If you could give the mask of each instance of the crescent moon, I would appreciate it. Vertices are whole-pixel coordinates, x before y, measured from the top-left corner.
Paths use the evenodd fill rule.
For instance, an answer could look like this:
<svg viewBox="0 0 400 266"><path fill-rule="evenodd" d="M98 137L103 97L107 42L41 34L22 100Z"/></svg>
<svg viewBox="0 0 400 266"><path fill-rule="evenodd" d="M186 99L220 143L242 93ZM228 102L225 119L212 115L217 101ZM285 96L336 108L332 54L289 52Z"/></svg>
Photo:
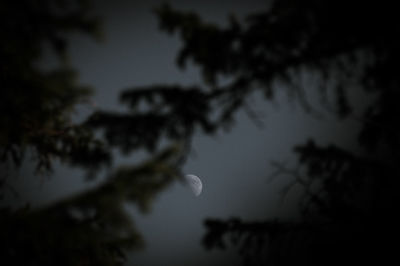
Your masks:
<svg viewBox="0 0 400 266"><path fill-rule="evenodd" d="M187 174L189 175L185 175L185 178L186 182L191 189L195 196L199 196L201 194L203 185L199 177L195 176L197 175Z"/></svg>

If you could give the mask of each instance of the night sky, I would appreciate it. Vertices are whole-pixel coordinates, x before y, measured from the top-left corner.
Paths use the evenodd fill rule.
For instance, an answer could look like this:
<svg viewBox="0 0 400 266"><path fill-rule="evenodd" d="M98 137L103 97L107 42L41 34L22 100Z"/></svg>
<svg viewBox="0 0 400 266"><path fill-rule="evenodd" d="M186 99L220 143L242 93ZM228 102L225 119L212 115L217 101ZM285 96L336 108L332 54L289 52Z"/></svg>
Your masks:
<svg viewBox="0 0 400 266"><path fill-rule="evenodd" d="M272 102L266 102L262 96L255 94L249 103L260 116L263 125L258 125L242 110L237 114L234 126L227 132L222 131L212 137L197 132L193 138L192 151L184 167L184 173L198 175L203 181L203 193L196 198L188 188L177 182L159 195L149 214L142 214L133 206L127 205L138 228L143 234L146 244L145 250L130 254L128 264L146 266L155 265L239 265L240 261L234 249L207 252L201 244L201 239L205 232L203 221L207 217L220 218L240 217L251 220L259 220L278 217L285 219L297 215L297 200L300 190L295 186L286 197L282 198L281 189L292 179L284 176L274 180L268 178L274 170L271 166L270 161L283 161L293 165L296 159L292 151L293 147L313 137L322 145L333 142L345 147L354 138L358 124L354 119L339 123L327 113L320 116L314 116L307 113L296 103L290 103L283 92ZM178 36L170 36L159 30L156 16L150 11L154 7L160 5L163 1L149 0L145 1L96 1L94 11L103 17L105 38L102 44L78 35L73 35L70 50L70 63L80 71L80 82L93 86L96 90L93 100L96 106L84 105L79 107L75 119L80 120L95 109L117 110L123 108L118 102L118 93L129 87L159 84L175 84L190 85L203 84L197 67L190 64L184 72L175 66L175 58L181 45ZM57 164L55 175L50 178L31 178L20 175L17 181L22 190L26 190L27 198L19 198L19 203L29 200L33 206L43 205L95 185L103 179L104 171L95 182L83 182L82 171ZM241 18L246 14L268 7L266 1L170 1L171 6L184 10L194 10L206 21L226 25L228 14L232 13ZM146 152L138 152L129 157L118 155L114 165L139 162L148 156ZM52 59L50 54L43 62L43 66L51 66ZM22 171L31 171L31 165L27 162ZM305 82L312 86L312 77L306 77ZM310 99L314 102L316 97L311 94Z"/></svg>

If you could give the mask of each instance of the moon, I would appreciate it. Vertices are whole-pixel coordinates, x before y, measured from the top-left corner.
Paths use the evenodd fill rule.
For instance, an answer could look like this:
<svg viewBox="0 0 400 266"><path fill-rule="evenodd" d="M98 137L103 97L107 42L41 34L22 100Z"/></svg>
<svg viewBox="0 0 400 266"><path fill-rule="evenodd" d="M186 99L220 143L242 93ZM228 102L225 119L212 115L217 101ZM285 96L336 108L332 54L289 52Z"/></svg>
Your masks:
<svg viewBox="0 0 400 266"><path fill-rule="evenodd" d="M185 178L186 182L191 189L195 196L199 196L201 194L203 185L199 177L195 176L197 175L187 174L189 175L185 175Z"/></svg>

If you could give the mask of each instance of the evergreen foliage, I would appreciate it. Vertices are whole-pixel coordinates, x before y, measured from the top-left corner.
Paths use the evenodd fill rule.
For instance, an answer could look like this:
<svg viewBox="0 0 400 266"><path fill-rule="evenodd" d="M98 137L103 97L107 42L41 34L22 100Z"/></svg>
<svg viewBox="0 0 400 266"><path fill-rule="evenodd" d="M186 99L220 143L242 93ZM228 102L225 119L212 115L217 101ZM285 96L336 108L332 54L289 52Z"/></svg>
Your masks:
<svg viewBox="0 0 400 266"><path fill-rule="evenodd" d="M153 150L157 143L156 139L150 139L151 143L144 141L140 136L150 136L149 125L156 125L156 133L163 125L156 122L155 115L144 117L138 114L126 124L126 120L96 120L97 114L87 122L75 123L71 117L76 105L87 102L92 94L92 89L79 83L77 73L68 63L69 33L79 32L97 39L101 38L100 19L90 13L90 5L85 1L26 1L3 1L0 5L0 32L2 39L0 43L0 84L1 88L0 107L0 152L2 165L20 167L26 155L33 155L37 174L51 175L52 165L56 160L85 169L93 176L104 166L111 166L113 148L119 145L130 151L138 146L131 147L124 138L126 133L138 138L141 145ZM122 265L125 259L125 250L143 247L144 241L126 210L126 203L137 205L142 212L148 212L156 195L180 176L179 169L182 158L182 146L175 142L162 150L154 151L148 160L139 165L117 166L97 187L38 209L32 209L28 206L16 210L8 207L3 198L10 188L7 183L12 173L3 166L0 180L0 247L1 265ZM57 66L49 70L39 65L46 46L50 46L59 60ZM100 122L108 126L107 133L115 126L118 130L112 132L114 138L124 140L117 143L110 138L104 138L96 133L96 124ZM127 124L131 125L126 132L121 131Z"/></svg>
<svg viewBox="0 0 400 266"><path fill-rule="evenodd" d="M262 91L268 100L273 98L277 90L285 89L309 111L314 111L305 96L308 89L297 82L304 73L310 73L319 81L317 85L322 96L334 95L333 106L338 119L357 118L362 125L355 141L365 150L360 154L334 145L320 146L313 140L294 148L299 159L297 167L289 168L282 164L275 164L278 174L292 175L296 183L304 186L304 194L300 207L303 214L301 220L291 223L280 221L250 222L235 218L225 220L209 219L204 222L208 231L204 238L205 248L226 248L228 242L237 247L243 258L244 265L336 265L343 262L357 264L390 262L395 256L391 240L397 239L397 219L395 214L399 197L394 188L399 185L399 131L394 128L397 118L400 80L396 70L399 59L399 28L396 22L397 13L394 5L387 1L303 1L280 0L274 1L269 10L248 16L244 23L240 23L232 16L229 27L221 28L203 22L196 14L177 11L166 5L157 10L163 29L170 33L179 33L184 45L178 56L178 65L184 67L188 59L199 65L212 91L229 90L232 97L230 113L243 106L246 96L255 91ZM361 117L354 113L348 96L349 90L362 87L363 93L373 95L374 101L368 105ZM219 77L227 77L233 80L229 85L219 86Z"/></svg>
<svg viewBox="0 0 400 266"><path fill-rule="evenodd" d="M0 77L2 93L0 100L0 149L2 162L20 164L27 149L37 155L37 169L49 171L54 158L93 172L112 163L112 148L127 153L143 148L151 152L152 158L140 165L118 167L97 187L38 210L1 208L0 252L3 265L122 265L126 248L140 248L143 240L124 210L124 203L136 204L144 211L148 211L155 196L180 176L180 169L193 133L198 129L209 135L233 124L236 110L246 107L246 97L257 91L262 92L268 102L274 98L278 90L285 90L307 110L313 111L304 94L308 90L296 81L306 72L316 76L321 95L334 95L333 107L338 118L345 119L353 116L352 104L346 95L355 87L362 87L363 93L373 95L375 100L368 106L360 119L362 125L356 142L364 149L362 155L335 145L320 146L313 140L294 148L299 160L295 169L276 163L277 174L290 174L305 190L301 208L304 215L297 221L243 221L238 218L223 220L213 218L205 221L207 232L203 240L206 248L226 248L228 242L239 248L245 265L335 265L344 261L360 264L373 261L380 264L394 257L390 240L396 240L396 204L399 200L396 188L399 182L399 134L395 126L399 109L399 77L396 66L399 59L399 34L395 4L389 1L360 1L275 0L269 10L251 15L242 23L232 15L226 28L203 22L195 13L177 11L166 4L155 9L161 29L171 34L178 33L183 41L183 47L177 57L177 65L183 69L190 59L201 68L205 86L185 87L178 85L160 85L128 89L121 94L121 103L129 106L129 112L119 113L101 110L94 113L82 124L74 124L71 120L71 112L76 104L87 99L91 89L78 84L75 71L67 64L68 32L79 31L95 37L99 35L98 20L90 15L90 9L85 1L24 1L20 2L4 1L0 4L1 33L0 54ZM46 72L36 65L41 56L44 42L50 44L60 59L60 67ZM0 178L0 195L4 194L6 177ZM160 149L160 140L166 140L168 148ZM227 78L231 82L221 85L220 78Z"/></svg>

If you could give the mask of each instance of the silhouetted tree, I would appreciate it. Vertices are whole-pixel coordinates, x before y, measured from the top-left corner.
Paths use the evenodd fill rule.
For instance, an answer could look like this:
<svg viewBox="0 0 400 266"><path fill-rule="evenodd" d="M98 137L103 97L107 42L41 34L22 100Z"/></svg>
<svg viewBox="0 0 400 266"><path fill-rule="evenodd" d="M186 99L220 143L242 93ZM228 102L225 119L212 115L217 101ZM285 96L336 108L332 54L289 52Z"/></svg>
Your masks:
<svg viewBox="0 0 400 266"><path fill-rule="evenodd" d="M12 168L19 167L27 154L34 157L38 174L51 174L52 163L56 160L85 169L93 176L103 166L110 166L112 159L111 149L119 145L126 150L132 147L121 131L112 132L115 142L109 138L97 137L94 127L96 119L92 118L90 123L76 123L70 118L77 104L88 102L92 88L79 84L76 72L68 63L69 32L81 32L96 38L101 36L99 19L90 14L90 5L85 1L1 1L0 6L0 84L1 88L0 105L0 150L1 160L0 193L0 265L119 265L123 263L125 249L143 247L143 240L124 208L125 203L135 204L144 212L148 211L155 196L178 177L182 151L178 143L154 152L150 158L139 165L119 166L97 187L38 209L25 208L13 209L4 200L4 196L10 189L8 182L13 173ZM154 125L158 131L164 125L158 125L156 117L138 115L128 121L133 137L142 144L148 144L145 138L151 134L149 125ZM49 45L60 62L53 68L40 66L40 60ZM111 128L123 129L126 120L110 121L106 124ZM146 147L156 147L154 143Z"/></svg>
<svg viewBox="0 0 400 266"><path fill-rule="evenodd" d="M291 223L274 221L258 222L244 222L236 218L227 221L212 219L204 221L208 231L204 238L204 245L208 248L225 248L227 239L243 253L244 265L334 265L351 262L357 264L372 262L379 264L389 261L395 257L393 243L397 238L397 224L396 211L399 198L396 188L399 183L399 132L395 126L399 109L399 77L396 65L399 61L399 38L400 28L396 23L398 11L390 1L308 1L276 0L267 11L251 15L242 23L231 16L229 26L225 28L205 23L194 13L177 11L166 5L156 10L160 18L161 28L170 33L179 33L184 44L177 58L178 65L183 68L189 59L202 69L204 79L208 84L206 90L209 98L223 104L218 109L221 115L218 123L225 123L231 120L235 111L245 105L246 97L255 91L262 91L268 100L273 98L277 90L285 89L309 111L314 111L305 96L308 89L298 81L306 73L313 75L318 82L314 84L328 101L327 109L331 104L340 119L351 118L360 120L361 124L357 142L364 150L361 154L332 145L325 147L319 146L312 140L295 148L300 164L292 169L280 164L275 164L279 174L291 174L297 183L304 186L304 194L300 207L303 214L301 220ZM354 88L362 88L363 93L373 95L373 99L360 116L354 113L347 93ZM227 85L220 86L221 77L232 81ZM329 97L325 95L333 95L334 101Z"/></svg>
<svg viewBox="0 0 400 266"><path fill-rule="evenodd" d="M98 29L84 1L29 1L18 2L4 1L0 4L1 30L0 56L1 82L0 148L3 162L19 165L27 150L37 154L37 170L50 170L53 158L92 171L111 164L111 148L127 153L143 148L152 152L152 158L140 165L118 167L97 187L38 210L1 208L0 253L3 265L119 265L123 263L124 249L142 246L141 236L122 207L125 202L136 204L144 211L148 209L154 196L180 176L180 169L193 133L198 129L209 135L232 125L236 110L247 107L246 98L255 91L261 91L269 101L280 90L285 90L308 110L313 111L305 96L306 89L296 81L306 72L318 78L321 95L327 94L333 89L335 111L340 118L352 116L352 106L347 97L348 90L358 85L376 97L360 118L362 122L358 141L366 151L360 155L336 146L320 147L312 140L294 150L299 156L299 167L295 170L276 164L279 173L292 174L298 183L304 185L303 217L300 221L286 222L277 221L249 222L236 218L228 221L212 219L206 221L208 232L203 240L207 248L225 247L227 234L240 249L247 265L277 264L283 265L291 263L332 265L347 259L355 263L375 259L381 262L392 250L388 241L395 238L396 220L394 213L397 201L399 132L395 128L399 81L395 66L399 59L396 11L392 3L361 1L306 1L276 0L268 11L249 16L244 23L231 16L229 26L225 28L203 22L196 14L177 11L165 4L155 10L162 29L170 33L179 32L184 44L177 58L177 65L183 68L189 59L201 67L206 86L185 87L177 85L161 85L128 89L121 94L121 103L129 106L129 112L97 111L81 124L72 123L70 113L74 106L88 97L89 89L77 83L74 70L67 65L68 31L79 31L96 36ZM49 43L61 60L60 68L47 72L36 65L43 52L43 43ZM6 191L7 173L0 179L0 194ZM221 85L221 77L231 81ZM166 140L167 145L160 146L160 139Z"/></svg>
<svg viewBox="0 0 400 266"><path fill-rule="evenodd" d="M91 88L78 84L76 71L69 66L67 60L68 32L77 31L95 37L100 37L99 20L87 13L89 6L83 1L76 1L76 5L69 5L64 1L24 1L17 3L10 1L3 1L0 8L1 32L2 41L0 45L1 67L1 82L2 94L0 105L2 114L0 118L1 132L1 155L2 161L11 160L19 166L27 149L31 149L37 158L37 170L50 170L52 157L67 161L73 164L82 164L86 167L98 168L98 164L109 161L109 155L100 142L93 138L92 133L82 126L72 124L70 120L71 113L76 104L87 100L91 93ZM47 71L38 67L45 45L50 45L60 61L59 67Z"/></svg>

